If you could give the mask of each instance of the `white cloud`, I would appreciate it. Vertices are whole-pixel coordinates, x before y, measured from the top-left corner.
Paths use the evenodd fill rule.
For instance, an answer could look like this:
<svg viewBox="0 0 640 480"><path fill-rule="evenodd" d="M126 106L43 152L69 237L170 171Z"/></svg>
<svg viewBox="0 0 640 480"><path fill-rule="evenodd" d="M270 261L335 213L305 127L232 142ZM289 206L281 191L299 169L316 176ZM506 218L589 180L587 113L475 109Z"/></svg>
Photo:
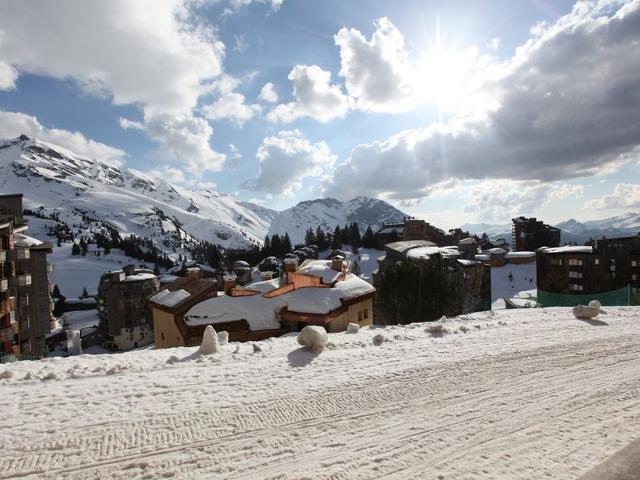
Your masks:
<svg viewBox="0 0 640 480"><path fill-rule="evenodd" d="M340 87L331 83L331 73L322 69L316 65L296 65L291 71L288 77L293 83L293 95L296 101L285 104L281 104L267 114L267 121L289 123L301 117L311 117L321 122L326 122L332 119L344 116L349 108L350 100L348 96L344 95Z"/></svg>
<svg viewBox="0 0 640 480"><path fill-rule="evenodd" d="M225 169L234 169L238 167L242 158L242 155L237 147L233 144L229 144L229 153L226 158L225 165Z"/></svg>
<svg viewBox="0 0 640 480"><path fill-rule="evenodd" d="M18 77L18 73L17 70L7 63L0 61L0 90L10 90L15 88L15 83Z"/></svg>
<svg viewBox="0 0 640 480"><path fill-rule="evenodd" d="M269 6L271 12L277 12L281 7L284 1L285 0L228 0L228 4L224 11L224 15L230 15L242 8L251 5L252 3L263 4Z"/></svg>
<svg viewBox="0 0 640 480"><path fill-rule="evenodd" d="M242 187L274 195L282 195L289 196L301 188L305 178L318 176L334 165L335 158L326 142L310 143L298 130L279 132L277 136L264 138L256 154L259 161L259 172L256 179L246 182Z"/></svg>
<svg viewBox="0 0 640 480"><path fill-rule="evenodd" d="M495 51L499 49L502 42L502 39L499 37L492 37L487 43L487 47L490 49Z"/></svg>
<svg viewBox="0 0 640 480"><path fill-rule="evenodd" d="M22 134L59 145L73 152L93 159L97 159L118 166L122 164L126 154L122 150L87 138L81 133L58 129L51 129L44 126L33 116L18 112L12 112L0 111L0 139L15 138Z"/></svg>
<svg viewBox="0 0 640 480"><path fill-rule="evenodd" d="M342 173L326 183L327 194L343 198L364 195L403 199L419 198L429 194L436 185L454 178L458 180L492 178L549 181L592 175L605 170L610 171L625 162L637 159L640 146L640 68L640 0L636 0L614 11L617 4L608 4L604 11L589 3L579 3L571 13L552 25L537 27L536 36L517 49L515 57L502 66L500 78L483 86L497 101L483 116L471 118L454 118L447 123L402 132L387 139L354 148L346 162L338 167Z"/></svg>
<svg viewBox="0 0 640 480"><path fill-rule="evenodd" d="M482 182L468 189L461 190L460 195L466 203L464 211L470 213L476 213L484 221L503 221L517 215L528 215L540 213L551 205L564 199L581 197L584 193L584 186L557 182L548 183L515 181L502 181L490 180Z"/></svg>
<svg viewBox="0 0 640 480"><path fill-rule="evenodd" d="M407 108L406 103L411 102L415 94L414 83L417 73L409 58L401 32L386 17L375 21L376 30L369 41L358 29L341 28L334 37L335 43L339 47L341 63L340 75L344 77L347 92L356 99L359 108L376 111L395 111Z"/></svg>
<svg viewBox="0 0 640 480"><path fill-rule="evenodd" d="M270 103L276 103L278 100L278 95L272 82L267 82L262 88L259 95L259 100Z"/></svg>
<svg viewBox="0 0 640 480"><path fill-rule="evenodd" d="M150 170L147 174L152 177L156 179L161 180L167 182L171 184L176 184L181 185L185 183L186 179L183 170L168 165L164 165L156 169Z"/></svg>
<svg viewBox="0 0 640 480"><path fill-rule="evenodd" d="M144 130L144 124L140 122L127 119L128 118L119 117L119 124L122 129L127 130L131 129L138 130Z"/></svg>
<svg viewBox="0 0 640 480"><path fill-rule="evenodd" d="M633 209L640 208L640 184L629 184L621 183L616 185L612 193L590 201L585 204L585 208L598 209L605 209L624 208L628 209L635 208Z"/></svg>
<svg viewBox="0 0 640 480"><path fill-rule="evenodd" d="M146 133L176 157L193 165L215 165L218 155L208 146L212 131L203 125L204 120L192 115L199 98L214 88L212 83L222 72L224 45L217 40L211 29L202 25L190 10L191 0L69 0L61 3L42 0L26 0L4 4L0 17L0 60L21 72L43 75L62 80L72 79L87 92L109 98L116 105L138 104L144 113ZM120 122L126 128L138 128L134 123ZM193 153L204 154L201 158L186 158Z"/></svg>
<svg viewBox="0 0 640 480"><path fill-rule="evenodd" d="M233 36L234 42L233 51L236 52L241 53L245 51L248 47L249 45L244 34L236 34Z"/></svg>
<svg viewBox="0 0 640 480"><path fill-rule="evenodd" d="M222 169L225 159L225 155L213 150L208 142L213 134L213 130L206 120L188 115L178 117L169 115L163 116L156 115L145 121L147 134L154 140L160 144L155 155L161 158L178 162L185 165L191 172L200 173L204 171L218 171Z"/></svg>
<svg viewBox="0 0 640 480"><path fill-rule="evenodd" d="M217 120L226 119L231 121L240 127L247 121L252 118L262 110L258 104L247 104L245 96L236 92L224 94L212 104L203 107L202 111L206 118L213 120Z"/></svg>

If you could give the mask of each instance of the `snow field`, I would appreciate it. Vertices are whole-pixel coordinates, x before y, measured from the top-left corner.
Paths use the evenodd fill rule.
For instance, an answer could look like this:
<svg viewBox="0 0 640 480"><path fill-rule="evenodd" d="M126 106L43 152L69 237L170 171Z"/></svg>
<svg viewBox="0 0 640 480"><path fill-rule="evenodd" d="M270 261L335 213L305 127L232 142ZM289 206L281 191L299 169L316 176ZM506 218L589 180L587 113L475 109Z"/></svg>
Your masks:
<svg viewBox="0 0 640 480"><path fill-rule="evenodd" d="M595 323L580 321L564 308L486 312L444 320L431 325L443 325L443 335L431 335L424 324L363 329L357 334L331 334L323 352L308 352L297 344L295 334L254 343L220 345L220 353L205 356L195 355L196 347L50 359L0 366L1 406L6 416L0 435L0 479L21 476L36 478L348 478L463 478L467 479L574 478L636 437L640 422L640 355L636 346L640 339L639 308L612 308ZM382 333L385 342L374 347L372 338Z"/></svg>

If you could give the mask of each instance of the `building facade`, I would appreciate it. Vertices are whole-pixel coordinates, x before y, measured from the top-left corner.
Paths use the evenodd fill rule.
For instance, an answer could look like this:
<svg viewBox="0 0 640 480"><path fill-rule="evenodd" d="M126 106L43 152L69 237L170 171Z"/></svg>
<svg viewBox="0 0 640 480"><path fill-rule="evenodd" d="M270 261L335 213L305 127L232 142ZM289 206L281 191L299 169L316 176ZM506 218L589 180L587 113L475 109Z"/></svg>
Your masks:
<svg viewBox="0 0 640 480"><path fill-rule="evenodd" d="M23 216L23 194L11 194L9 195L0 195L0 214L12 227L4 229L3 246L5 265L4 272L8 287L8 296L12 298L15 305L14 316L17 322L17 341L20 355L43 356L47 354L46 335L56 326L52 312L53 308L50 277L51 267L47 261L47 255L52 253L52 245L23 234L28 228Z"/></svg>
<svg viewBox="0 0 640 480"><path fill-rule="evenodd" d="M640 293L640 236L597 240L587 246L570 246L539 249L537 256L537 282L539 302L545 306L573 306L581 303L585 304L592 299L597 299L604 305L625 305L638 302Z"/></svg>
<svg viewBox="0 0 640 480"><path fill-rule="evenodd" d="M545 224L534 217L528 218L521 216L512 219L512 250L517 251L535 251L540 248L545 247L559 247L561 238L561 232L558 228Z"/></svg>
<svg viewBox="0 0 640 480"><path fill-rule="evenodd" d="M98 288L98 307L100 322L99 327L104 339L104 347L113 350L126 351L153 343L153 321L151 313L146 304L146 300L159 290L159 281L152 271L145 269L135 269L131 266L127 266L123 270L107 272L102 275Z"/></svg>

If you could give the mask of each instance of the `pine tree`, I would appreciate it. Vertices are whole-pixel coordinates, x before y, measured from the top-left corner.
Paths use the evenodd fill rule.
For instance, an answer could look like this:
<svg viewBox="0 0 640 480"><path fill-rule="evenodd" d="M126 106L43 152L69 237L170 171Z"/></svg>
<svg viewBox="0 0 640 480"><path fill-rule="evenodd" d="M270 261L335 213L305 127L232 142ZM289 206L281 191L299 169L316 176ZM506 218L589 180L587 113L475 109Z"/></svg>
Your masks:
<svg viewBox="0 0 640 480"><path fill-rule="evenodd" d="M310 227L306 230L305 237L305 245L311 245L316 244L316 239L312 228Z"/></svg>
<svg viewBox="0 0 640 480"><path fill-rule="evenodd" d="M372 230L370 225L368 225L368 226L363 237L362 238L362 246L365 248L371 249L376 247L375 235L374 234Z"/></svg>
<svg viewBox="0 0 640 480"><path fill-rule="evenodd" d="M89 296L86 286L85 286L82 293L81 298L88 298Z"/></svg>
<svg viewBox="0 0 640 480"><path fill-rule="evenodd" d="M53 298L57 298L61 297L61 293L58 285L56 284L55 284L52 291L52 296Z"/></svg>
<svg viewBox="0 0 640 480"><path fill-rule="evenodd" d="M320 251L326 250L328 246L328 243L327 238L324 232L320 226L318 226L315 233L315 243Z"/></svg>
<svg viewBox="0 0 640 480"><path fill-rule="evenodd" d="M155 275L160 275L161 272L158 264L154 264L154 268L153 271Z"/></svg>
<svg viewBox="0 0 640 480"><path fill-rule="evenodd" d="M333 235L332 245L331 245L333 249L338 249L342 248L343 241L342 237L342 233L340 227L336 225Z"/></svg>
<svg viewBox="0 0 640 480"><path fill-rule="evenodd" d="M359 264L357 260L353 260L355 261L353 262L350 269L353 274L360 277L361 271Z"/></svg>
<svg viewBox="0 0 640 480"><path fill-rule="evenodd" d="M287 253L293 252L292 251L292 246L290 238L287 232L285 232L285 235L282 241L282 245L283 255Z"/></svg>
<svg viewBox="0 0 640 480"><path fill-rule="evenodd" d="M80 246L76 243L74 242L72 246L71 252L73 256L77 256L81 254L81 250Z"/></svg>
<svg viewBox="0 0 640 480"><path fill-rule="evenodd" d="M274 256L279 257L283 256L282 251L282 244L280 236L278 234L274 234L271 239L272 253Z"/></svg>

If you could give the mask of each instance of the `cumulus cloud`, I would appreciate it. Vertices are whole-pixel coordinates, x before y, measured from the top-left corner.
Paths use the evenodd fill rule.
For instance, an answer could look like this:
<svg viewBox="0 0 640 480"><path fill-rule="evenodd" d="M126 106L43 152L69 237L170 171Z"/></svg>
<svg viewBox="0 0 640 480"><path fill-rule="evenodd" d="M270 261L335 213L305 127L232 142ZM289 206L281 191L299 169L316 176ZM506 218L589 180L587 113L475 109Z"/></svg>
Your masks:
<svg viewBox="0 0 640 480"><path fill-rule="evenodd" d="M258 98L262 101L269 103L276 103L278 100L278 95L272 82L267 82L262 88Z"/></svg>
<svg viewBox="0 0 640 480"><path fill-rule="evenodd" d="M279 105L268 113L267 121L289 123L301 117L312 117L321 122L326 122L335 118L343 117L349 109L350 99L344 94L339 86L331 83L331 73L315 65L296 65L291 71L287 78L293 82L293 95L296 101Z"/></svg>
<svg viewBox="0 0 640 480"><path fill-rule="evenodd" d="M18 77L18 72L12 66L7 63L0 61L0 90L10 90L15 88L15 83Z"/></svg>
<svg viewBox="0 0 640 480"><path fill-rule="evenodd" d="M416 72L415 67L411 64L402 33L396 28L388 18L381 18L375 22L376 29L369 41L359 30L352 28L341 28L334 37L335 43L339 47L341 64L340 75L344 77L347 92L357 100L357 106L365 110L384 111L403 109L407 101L411 101L414 94Z"/></svg>
<svg viewBox="0 0 640 480"><path fill-rule="evenodd" d="M44 126L33 116L18 112L0 111L0 139L8 139L17 137L22 134L59 145L73 152L90 158L104 161L113 165L118 166L122 164L126 154L123 150L86 138L81 132L58 129L51 129Z"/></svg>
<svg viewBox="0 0 640 480"><path fill-rule="evenodd" d="M570 13L553 24L537 26L533 37L516 51L515 56L502 67L500 78L483 86L497 100L484 115L471 118L457 117L446 123L432 125L426 128L404 131L385 140L357 146L343 165L339 166L342 175L334 177L325 184L327 194L344 198L363 194L403 200L427 196L435 186L452 178L461 180L491 178L549 181L592 175L606 168L611 169L637 157L640 140L640 29L640 0L636 0L623 6L607 2L604 9L598 4L579 2Z"/></svg>
<svg viewBox="0 0 640 480"><path fill-rule="evenodd" d="M258 104L247 104L245 96L236 92L225 94L212 104L203 107L202 110L205 117L211 120L217 120L226 119L231 121L241 128L244 123L252 118L262 110Z"/></svg>
<svg viewBox="0 0 640 480"><path fill-rule="evenodd" d="M548 183L515 181L499 181L492 180L483 182L466 190L466 194L460 193L466 204L464 210L468 213L477 213L479 217L485 220L502 220L517 215L527 215L536 213L558 201L568 198L573 198L581 197L584 193L584 186L557 182Z"/></svg>
<svg viewBox="0 0 640 480"><path fill-rule="evenodd" d="M206 154L204 159L188 159L191 165L211 163L216 154L207 145L212 133L202 125L203 119L194 116L192 112L202 95L211 91L213 80L221 74L225 47L216 38L211 29L202 25L190 10L190 0L142 0L133 2L125 0L71 0L60 3L43 0L24 0L3 5L0 21L0 60L17 71L48 76L63 80L71 79L87 92L109 98L116 105L136 104L142 108L148 135L165 147L173 140L171 148L176 157L184 158L195 151ZM6 74L0 73L0 82L7 86ZM139 126L131 123L121 122L125 129ZM178 131L174 125L184 125Z"/></svg>
<svg viewBox="0 0 640 480"><path fill-rule="evenodd" d="M597 209L632 208L640 208L640 184L631 184L621 183L616 185L612 193L590 201L586 203L585 208Z"/></svg>
<svg viewBox="0 0 640 480"><path fill-rule="evenodd" d="M259 161L259 172L256 179L245 182L243 188L275 195L292 195L295 191L300 189L305 178L320 175L327 171L334 163L336 158L332 153L328 145L324 142L313 143L303 137L299 130L281 131L275 136L264 138L256 154Z"/></svg>
<svg viewBox="0 0 640 480"><path fill-rule="evenodd" d="M205 171L218 171L222 169L225 159L225 155L215 151L211 148L209 141L213 133L213 129L205 119L188 115L181 117L170 115L155 115L145 120L146 131L149 136L160 145L155 154L161 158L178 162L187 166L190 171L197 173Z"/></svg>
<svg viewBox="0 0 640 480"><path fill-rule="evenodd" d="M119 124L122 129L127 130L131 129L136 130L144 130L144 124L140 122L121 117L119 117Z"/></svg>

